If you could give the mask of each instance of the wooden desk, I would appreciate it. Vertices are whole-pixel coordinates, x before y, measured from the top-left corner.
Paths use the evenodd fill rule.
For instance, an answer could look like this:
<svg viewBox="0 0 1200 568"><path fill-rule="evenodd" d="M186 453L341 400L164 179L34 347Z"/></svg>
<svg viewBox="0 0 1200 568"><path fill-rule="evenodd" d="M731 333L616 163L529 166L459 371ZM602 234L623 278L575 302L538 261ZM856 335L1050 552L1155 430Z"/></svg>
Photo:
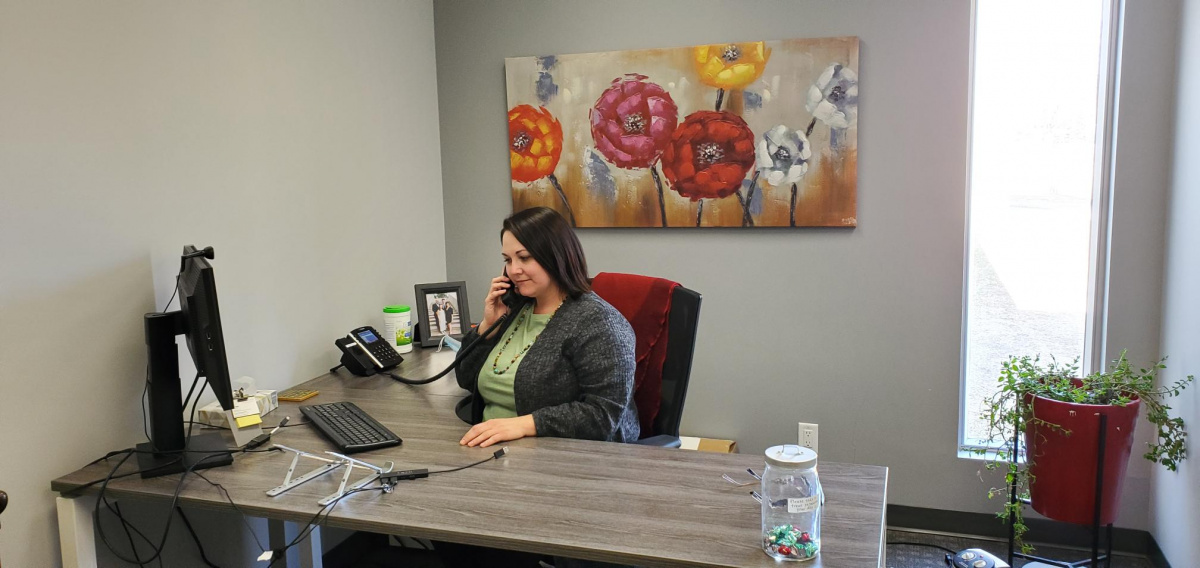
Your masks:
<svg viewBox="0 0 1200 568"><path fill-rule="evenodd" d="M644 566L778 566L760 548L760 506L748 496L752 487L737 487L722 480L722 473L745 479L747 466L762 471L761 455L718 454L611 443L550 438L531 438L509 442L509 456L466 470L400 483L392 494L362 493L343 499L328 517L329 526ZM385 377L355 378L344 371L310 380L302 385L322 392L303 404L351 400L403 438L403 446L354 456L378 464L394 460L396 469L458 467L490 456L495 449L464 448L457 443L468 427L455 417L453 407L463 393L454 383L452 374L428 387L409 387ZM883 567L887 468L822 462L819 467L827 498L822 525L822 551L810 567ZM317 500L335 491L340 471L312 481L272 499L264 492L281 482L292 455L272 452L237 455L233 466L204 470L205 475L226 487L239 507L248 515L296 523L306 523L318 510ZM60 528L64 538L64 563L87 554L91 541L91 497L60 498ZM176 475L146 480L133 476L109 484L109 494L115 497L169 499L179 479ZM218 491L200 478L189 478L180 497L185 506L233 510ZM273 441L315 453L336 449L311 427L282 428ZM99 463L52 481L52 489L62 493L106 475L110 467ZM399 371L413 378L428 376L423 370L451 356L417 348ZM301 418L295 403L284 403L264 421L272 424L285 415ZM307 462L297 475L320 464Z"/></svg>

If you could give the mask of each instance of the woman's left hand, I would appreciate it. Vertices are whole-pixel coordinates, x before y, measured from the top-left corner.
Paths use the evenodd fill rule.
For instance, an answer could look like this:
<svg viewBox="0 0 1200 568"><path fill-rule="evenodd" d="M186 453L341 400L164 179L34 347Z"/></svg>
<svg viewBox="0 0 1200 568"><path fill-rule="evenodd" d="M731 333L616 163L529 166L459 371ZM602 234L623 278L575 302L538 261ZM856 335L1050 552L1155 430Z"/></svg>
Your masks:
<svg viewBox="0 0 1200 568"><path fill-rule="evenodd" d="M460 445L487 447L496 443L513 440L536 435L536 428L532 415L524 415L513 418L500 418L489 420L473 426L463 437L460 441Z"/></svg>

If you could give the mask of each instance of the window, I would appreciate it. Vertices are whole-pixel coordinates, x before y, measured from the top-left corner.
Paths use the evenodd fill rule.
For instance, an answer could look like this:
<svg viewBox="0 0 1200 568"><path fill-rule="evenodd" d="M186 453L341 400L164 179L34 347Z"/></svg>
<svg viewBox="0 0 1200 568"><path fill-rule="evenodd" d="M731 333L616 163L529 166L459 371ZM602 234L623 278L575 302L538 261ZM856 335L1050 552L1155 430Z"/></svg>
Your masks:
<svg viewBox="0 0 1200 568"><path fill-rule="evenodd" d="M1093 359L1101 352L1108 181L1109 121L1115 47L1113 25L1118 19L1119 0L975 0L973 41L967 263L962 356L962 395L960 445L978 447L986 433L986 421L979 418L980 402L995 392L1001 362L1011 355L1039 355L1067 362L1078 357L1085 373L1100 363Z"/></svg>

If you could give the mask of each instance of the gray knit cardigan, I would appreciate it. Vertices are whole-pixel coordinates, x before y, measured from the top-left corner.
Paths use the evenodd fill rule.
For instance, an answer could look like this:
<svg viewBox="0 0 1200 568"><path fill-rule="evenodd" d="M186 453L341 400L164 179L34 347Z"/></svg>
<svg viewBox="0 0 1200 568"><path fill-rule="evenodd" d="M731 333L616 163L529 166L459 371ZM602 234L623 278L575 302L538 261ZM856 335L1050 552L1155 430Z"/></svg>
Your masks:
<svg viewBox="0 0 1200 568"><path fill-rule="evenodd" d="M633 398L635 367L635 336L631 326L621 313L594 293L589 292L576 299L568 299L561 305L520 362L514 378L515 407L518 415L532 414L538 436L629 442L639 439L639 420ZM456 372L458 384L472 393L472 423L481 422L484 404L478 388L478 376L485 365L492 365L490 353L517 318L513 317L490 339L483 339L464 359ZM464 346L479 337L474 329L464 337Z"/></svg>

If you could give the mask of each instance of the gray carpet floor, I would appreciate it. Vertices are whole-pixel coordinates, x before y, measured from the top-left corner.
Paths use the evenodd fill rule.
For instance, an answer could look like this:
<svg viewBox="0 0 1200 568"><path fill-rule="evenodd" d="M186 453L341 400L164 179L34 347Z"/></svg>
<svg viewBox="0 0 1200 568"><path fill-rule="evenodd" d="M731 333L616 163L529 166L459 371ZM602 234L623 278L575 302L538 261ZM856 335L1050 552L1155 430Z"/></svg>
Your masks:
<svg viewBox="0 0 1200 568"><path fill-rule="evenodd" d="M887 534L887 568L933 568L946 566L945 560L946 552L933 546L938 546L955 551L971 548L981 548L1004 560L1007 553L1007 542L984 540L967 536L958 536L912 532L893 529L888 529ZM1074 562L1090 557L1090 551L1067 549L1048 546L1037 546L1034 554L1040 557L1057 560ZM1143 557L1122 555L1114 552L1110 568L1153 568L1151 562ZM1025 565L1027 561L1016 559L1013 568L1018 568ZM931 546L896 544L901 542L918 543Z"/></svg>

